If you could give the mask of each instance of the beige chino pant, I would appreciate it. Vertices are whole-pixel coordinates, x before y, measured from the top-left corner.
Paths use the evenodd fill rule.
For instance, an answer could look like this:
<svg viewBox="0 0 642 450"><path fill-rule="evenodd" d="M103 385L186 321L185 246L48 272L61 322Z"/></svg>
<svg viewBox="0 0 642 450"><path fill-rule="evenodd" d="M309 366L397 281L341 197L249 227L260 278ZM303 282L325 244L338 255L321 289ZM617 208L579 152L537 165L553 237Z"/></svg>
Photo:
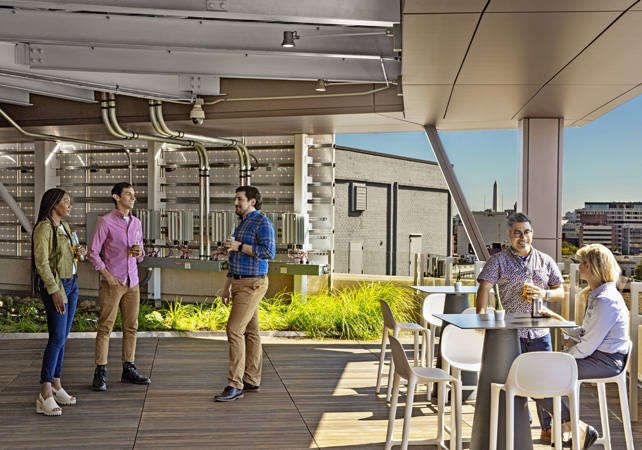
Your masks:
<svg viewBox="0 0 642 450"><path fill-rule="evenodd" d="M229 346L230 369L228 377L228 385L239 389L243 389L243 380L251 384L259 386L261 381L262 361L262 350L258 314L258 306L267 291L269 283L267 277L263 278L244 278L232 281L231 287L232 301L232 307L227 325L227 334Z"/></svg>
<svg viewBox="0 0 642 450"><path fill-rule="evenodd" d="M122 353L122 361L129 362L134 362L135 356L140 298L139 286L131 287L119 285L110 285L105 281L101 281L99 294L100 310L100 317L98 323L95 352L95 365L106 365L108 361L109 339L120 308L123 334Z"/></svg>

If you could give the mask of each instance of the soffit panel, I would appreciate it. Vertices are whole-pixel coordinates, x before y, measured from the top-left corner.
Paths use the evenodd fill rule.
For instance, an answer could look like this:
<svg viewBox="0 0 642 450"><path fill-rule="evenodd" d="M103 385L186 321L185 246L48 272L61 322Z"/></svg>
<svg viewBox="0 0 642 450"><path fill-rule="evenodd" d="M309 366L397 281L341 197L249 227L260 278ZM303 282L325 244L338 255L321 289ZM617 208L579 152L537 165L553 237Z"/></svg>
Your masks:
<svg viewBox="0 0 642 450"><path fill-rule="evenodd" d="M478 14L447 14L445 15L416 15L404 16L403 33L403 47L402 70L404 86L411 84L453 84L478 20Z"/></svg>
<svg viewBox="0 0 642 450"><path fill-rule="evenodd" d="M611 27L595 42L566 67L551 83L556 84L637 84L642 82L642 46L638 44L642 42L642 12L637 11L627 13Z"/></svg>
<svg viewBox="0 0 642 450"><path fill-rule="evenodd" d="M600 108L635 87L618 85L547 85L515 117L518 120L525 117L562 117L571 122L584 118L587 114Z"/></svg>
<svg viewBox="0 0 642 450"><path fill-rule="evenodd" d="M642 94L642 86L637 86L619 96L614 98L608 103L594 110L579 120L573 122L568 126L582 126L616 108Z"/></svg>
<svg viewBox="0 0 642 450"><path fill-rule="evenodd" d="M451 0L432 0L428 1L424 0L405 0L404 5L403 14L429 14L452 13L467 13L474 12L481 13L488 0L459 0L455 1Z"/></svg>
<svg viewBox="0 0 642 450"><path fill-rule="evenodd" d="M609 12L565 13L536 13L514 14L498 13L484 14L459 77L458 84L544 84L591 42L605 28L617 17L617 13Z"/></svg>
<svg viewBox="0 0 642 450"><path fill-rule="evenodd" d="M405 117L408 121L422 125L429 124L434 124L442 119L451 89L451 85L414 85L410 86L404 85L404 105Z"/></svg>
<svg viewBox="0 0 642 450"><path fill-rule="evenodd" d="M493 120L510 119L539 89L541 85L457 85L453 93L445 120L454 121L477 120L481 118L485 120Z"/></svg>
<svg viewBox="0 0 642 450"><path fill-rule="evenodd" d="M585 11L621 11L634 4L636 0L566 0L562 1L556 0L492 0L486 12L543 12L547 11L554 12Z"/></svg>

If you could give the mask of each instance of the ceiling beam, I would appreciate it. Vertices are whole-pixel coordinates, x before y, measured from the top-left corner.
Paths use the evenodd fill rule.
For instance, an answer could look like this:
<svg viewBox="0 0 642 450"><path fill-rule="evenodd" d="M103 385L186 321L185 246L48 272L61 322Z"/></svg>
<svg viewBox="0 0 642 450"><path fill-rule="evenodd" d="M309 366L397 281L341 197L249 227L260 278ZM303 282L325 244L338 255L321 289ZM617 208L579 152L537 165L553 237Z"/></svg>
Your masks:
<svg viewBox="0 0 642 450"><path fill-rule="evenodd" d="M236 78L261 78L301 80L327 79L331 80L361 82L382 82L394 80L400 73L401 65L399 60L384 60L385 78L381 60L375 57L363 58L336 55L336 57L301 54L286 55L278 54L246 54L232 53L113 48L37 44L31 45L19 44L16 54L18 64L26 64L33 69L47 69L112 72L162 74L197 74Z"/></svg>
<svg viewBox="0 0 642 450"><path fill-rule="evenodd" d="M0 41L36 44L56 44L135 48L160 48L166 50L235 51L247 53L268 52L290 52L294 49L281 48L284 31L296 31L300 38L296 42L296 50L303 53L394 57L392 38L387 36L387 28L350 27L338 26L318 26L299 24L282 24L178 18L174 17L114 16L86 13L71 13L63 11L41 11L0 9Z"/></svg>
<svg viewBox="0 0 642 450"><path fill-rule="evenodd" d="M67 1L39 1L22 0L18 1L0 1L0 5L24 9L45 9L84 12L88 11L115 14L190 17L216 19L261 21L285 23L300 23L329 24L351 26L375 26L388 27L400 22L400 0L281 0L222 0L213 1L199 0L99 0Z"/></svg>
<svg viewBox="0 0 642 450"><path fill-rule="evenodd" d="M0 103L6 103L18 105L23 106L32 106L30 100L29 93L25 91L2 86L0 86Z"/></svg>

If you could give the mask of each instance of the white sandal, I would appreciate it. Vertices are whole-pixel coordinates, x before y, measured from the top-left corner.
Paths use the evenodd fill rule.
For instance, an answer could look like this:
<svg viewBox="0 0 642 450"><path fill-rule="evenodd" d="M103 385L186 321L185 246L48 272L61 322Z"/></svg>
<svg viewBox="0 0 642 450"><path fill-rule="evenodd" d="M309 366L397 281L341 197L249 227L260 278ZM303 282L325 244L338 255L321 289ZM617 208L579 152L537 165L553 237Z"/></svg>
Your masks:
<svg viewBox="0 0 642 450"><path fill-rule="evenodd" d="M71 396L62 388L59 390L57 390L52 387L53 396L57 402L58 403L62 405L72 405L76 404L76 398L72 396Z"/></svg>
<svg viewBox="0 0 642 450"><path fill-rule="evenodd" d="M59 416L62 414L62 410L56 402L53 397L50 397L45 400L40 393L39 398L36 403L36 413L43 414L47 416Z"/></svg>

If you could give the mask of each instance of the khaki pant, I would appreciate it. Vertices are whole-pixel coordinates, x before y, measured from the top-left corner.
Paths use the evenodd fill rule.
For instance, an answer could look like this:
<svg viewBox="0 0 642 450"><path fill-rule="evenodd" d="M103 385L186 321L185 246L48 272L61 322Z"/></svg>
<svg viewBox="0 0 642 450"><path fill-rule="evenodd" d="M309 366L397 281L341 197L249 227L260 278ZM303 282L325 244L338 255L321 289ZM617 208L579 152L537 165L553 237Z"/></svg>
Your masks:
<svg viewBox="0 0 642 450"><path fill-rule="evenodd" d="M139 306L140 302L139 286L130 287L119 285L110 285L105 281L101 281L99 297L100 307L100 315L96 337L95 360L96 365L106 365L108 361L109 340L119 308L121 312L123 334L122 353L122 361L129 362L134 362L137 336Z"/></svg>
<svg viewBox="0 0 642 450"><path fill-rule="evenodd" d="M262 365L262 349L259 331L258 306L268 288L268 278L245 278L232 281L231 287L232 301L232 307L227 325L227 334L229 346L230 369L228 377L228 385L239 389L243 389L243 380L254 385L260 386Z"/></svg>

